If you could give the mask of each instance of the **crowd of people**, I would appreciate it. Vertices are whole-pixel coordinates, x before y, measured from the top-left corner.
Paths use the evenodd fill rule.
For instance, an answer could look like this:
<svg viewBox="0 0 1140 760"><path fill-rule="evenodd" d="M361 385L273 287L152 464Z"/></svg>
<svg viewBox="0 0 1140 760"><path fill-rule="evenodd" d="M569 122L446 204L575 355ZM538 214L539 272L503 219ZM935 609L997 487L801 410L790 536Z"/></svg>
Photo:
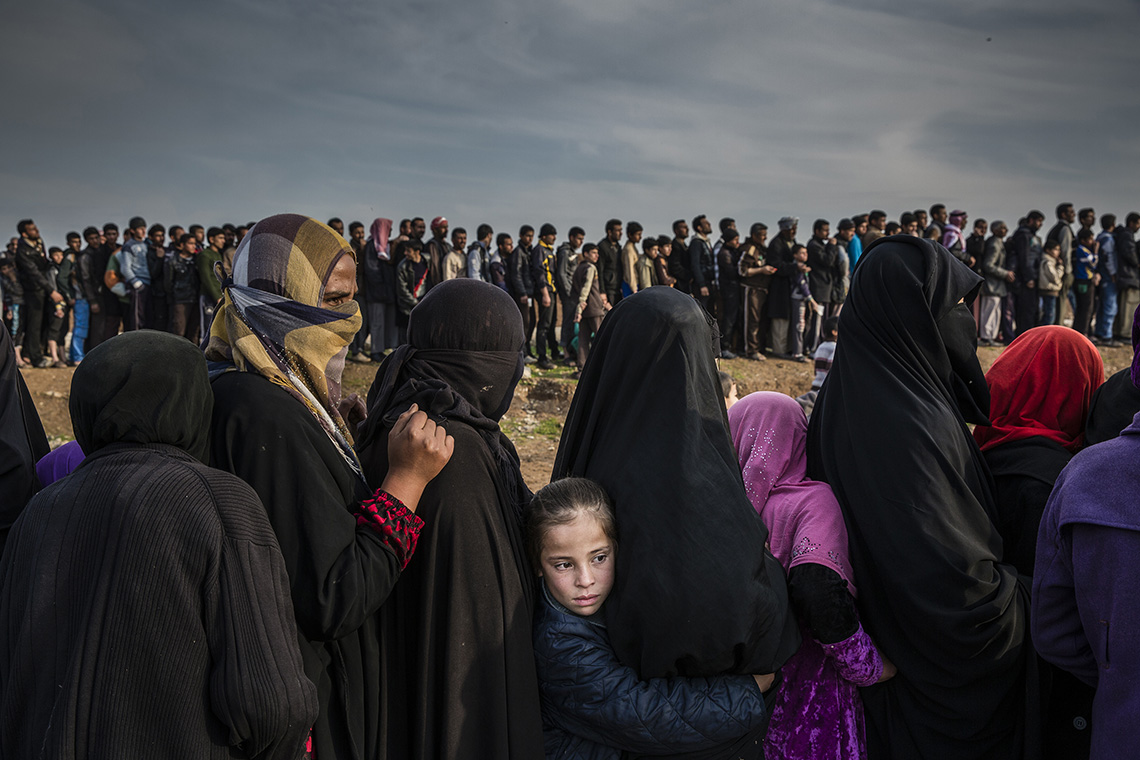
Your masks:
<svg viewBox="0 0 1140 760"><path fill-rule="evenodd" d="M832 242L827 223L816 223L812 251L795 243L795 219L781 220L782 253L753 226L751 244L736 246L730 225L715 256L706 218L667 255L639 238L623 259L620 221L608 223L605 253L573 228L560 263L556 229L544 225L528 256L492 256L488 227L461 263L465 243L436 218L429 246L377 219L368 237L288 213L251 224L228 254L221 233L205 272L219 284L220 299L199 298L202 347L173 330L106 328L97 346L84 345L68 402L76 441L50 452L8 330L0 343L0 755L5 757L524 758L1128 758L1136 741L1139 603L1130 571L1140 547L1132 458L1140 454L1140 360L1106 381L1099 352L1079 329L1044 323L1014 298L1015 337L986 375L977 360L977 307L989 280L915 221L851 254L857 219ZM580 374L548 485L531 494L512 443L499 425L523 373L535 328L540 362L576 339ZM726 250L745 284L739 291L757 352L790 357L815 345L820 368L809 405L772 392L736 397L718 373L718 358L733 354L732 290L694 270ZM156 327L155 276L139 285L146 225L120 263L130 327ZM341 392L346 356L386 348L365 402ZM558 270L581 245L568 306L570 332L554 335ZM841 272L848 255L854 265L825 292L810 282L825 257ZM395 276L396 302L368 300L368 277ZM592 303L597 326L573 333ZM26 222L18 256L39 239ZM1037 251L1031 212L1023 243ZM629 271L601 264L615 250ZM684 249L693 269L670 265ZM176 255L203 271L185 245Z"/></svg>
<svg viewBox="0 0 1140 760"><path fill-rule="evenodd" d="M489 282L511 294L523 315L528 360L547 370L559 361L581 368L604 315L623 298L653 285L666 285L691 295L718 320L721 358L808 360L823 339L822 323L840 312L863 251L878 237L906 234L937 241L985 280L973 307L981 345L1005 345L1030 328L1045 324L1067 325L1102 345L1116 346L1128 341L1128 318L1140 303L1139 213L1103 214L1098 221L1094 209L1063 203L1056 207L1056 223L1041 237L1045 214L1033 209L1012 228L1001 220L974 219L942 204L901 214L896 223L880 210L839 220L833 236L829 220L815 219L807 243L800 243L797 218L783 217L771 242L764 222L752 223L744 237L732 218L720 218L718 239L707 216L673 222L671 235L647 236L641 223L608 219L603 240L586 244L583 227L571 227L562 243L554 225L521 225L517 238L481 223L469 243L467 230L437 216L429 225L421 218L403 219L395 229L389 219L349 223L347 240L359 259L356 296L363 320L349 357L377 361L402 343L411 310L435 284L459 277ZM167 331L196 341L205 339L236 249L252 224L212 227L150 224L135 216L121 245L116 223L67 233L66 248L46 247L33 220L22 220L0 264L5 320L16 341L21 366L45 367L79 363L86 350L122 330L146 328ZM344 236L344 222L334 217L327 224Z"/></svg>

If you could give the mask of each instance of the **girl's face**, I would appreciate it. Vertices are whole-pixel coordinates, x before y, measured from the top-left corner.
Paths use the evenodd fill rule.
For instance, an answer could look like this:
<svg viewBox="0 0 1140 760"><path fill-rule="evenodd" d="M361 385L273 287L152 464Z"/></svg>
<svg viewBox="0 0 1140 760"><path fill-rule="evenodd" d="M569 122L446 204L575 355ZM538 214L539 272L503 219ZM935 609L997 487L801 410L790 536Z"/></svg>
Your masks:
<svg viewBox="0 0 1140 760"><path fill-rule="evenodd" d="M558 602L575 614L588 617L598 611L612 589L614 578L613 546L598 520L590 514L581 513L569 524L553 526L545 535L540 565L540 571L551 593Z"/></svg>

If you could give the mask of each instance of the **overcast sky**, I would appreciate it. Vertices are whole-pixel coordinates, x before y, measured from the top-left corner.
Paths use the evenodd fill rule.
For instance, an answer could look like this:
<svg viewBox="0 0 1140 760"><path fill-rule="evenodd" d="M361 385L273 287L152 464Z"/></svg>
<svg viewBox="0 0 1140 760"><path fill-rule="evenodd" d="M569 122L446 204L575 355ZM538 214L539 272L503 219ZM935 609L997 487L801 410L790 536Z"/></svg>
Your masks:
<svg viewBox="0 0 1140 760"><path fill-rule="evenodd" d="M1033 206L1048 214L1062 200L1120 214L1140 208L1140 3L1135 0L955 0L775 0L434 0L407 2L264 0L106 0L97 3L9 0L0 7L0 229L13 236L17 219L33 216L50 244L62 244L65 231L137 215L166 224L244 222L282 211L356 219L447 216L454 227L489 222L498 230L553 221L561 234L577 223L594 239L610 215L643 222L649 235L667 232L671 219L699 214L773 223L782 215L836 219L880 207L891 216L939 201L977 215L1014 221Z"/></svg>

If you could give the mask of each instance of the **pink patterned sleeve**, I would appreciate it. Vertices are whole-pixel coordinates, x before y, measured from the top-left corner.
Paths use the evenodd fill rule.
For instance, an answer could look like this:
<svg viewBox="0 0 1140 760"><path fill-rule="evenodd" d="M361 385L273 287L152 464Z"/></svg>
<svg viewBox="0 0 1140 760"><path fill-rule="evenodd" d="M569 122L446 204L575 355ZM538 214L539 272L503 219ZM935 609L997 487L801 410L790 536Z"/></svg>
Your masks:
<svg viewBox="0 0 1140 760"><path fill-rule="evenodd" d="M860 623L856 632L845 640L832 644L821 644L826 656L833 660L840 676L846 680L860 687L872 685L878 681L883 671L882 659L873 642Z"/></svg>
<svg viewBox="0 0 1140 760"><path fill-rule="evenodd" d="M377 490L373 497L361 503L356 512L357 526L367 526L378 534L400 563L401 570L406 567L414 551L424 522L412 512L401 502L393 496L382 490Z"/></svg>

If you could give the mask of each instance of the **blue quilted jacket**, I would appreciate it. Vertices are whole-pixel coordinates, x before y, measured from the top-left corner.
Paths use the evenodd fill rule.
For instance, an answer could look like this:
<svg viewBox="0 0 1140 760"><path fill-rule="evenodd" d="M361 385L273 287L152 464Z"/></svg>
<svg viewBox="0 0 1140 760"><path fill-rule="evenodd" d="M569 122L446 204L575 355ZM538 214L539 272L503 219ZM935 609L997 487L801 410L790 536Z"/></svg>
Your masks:
<svg viewBox="0 0 1140 760"><path fill-rule="evenodd" d="M666 755L714 749L764 727L769 716L762 694L751 676L721 676L705 678L658 678L641 681L633 669L620 663L608 640L601 613L587 618L575 615L553 600L544 585L534 627L534 646L542 703L546 755L547 759L618 760L624 753Z"/></svg>

